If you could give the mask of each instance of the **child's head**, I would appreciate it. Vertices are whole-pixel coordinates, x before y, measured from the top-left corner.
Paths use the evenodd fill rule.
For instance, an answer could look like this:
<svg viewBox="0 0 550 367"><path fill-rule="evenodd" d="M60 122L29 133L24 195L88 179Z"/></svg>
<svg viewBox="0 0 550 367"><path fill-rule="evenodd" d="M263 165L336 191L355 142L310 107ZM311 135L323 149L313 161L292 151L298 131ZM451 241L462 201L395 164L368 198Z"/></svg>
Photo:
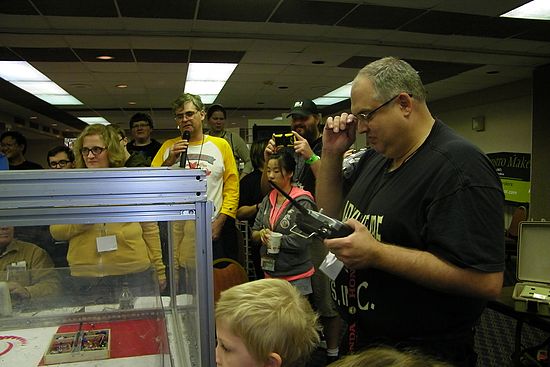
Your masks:
<svg viewBox="0 0 550 367"><path fill-rule="evenodd" d="M233 287L221 293L220 299L216 305L216 328L217 334L216 361L218 366L231 367L283 366L287 367L302 366L308 359L319 342L317 315L313 311L308 301L287 281L279 279L262 279Z"/></svg>
<svg viewBox="0 0 550 367"><path fill-rule="evenodd" d="M347 356L327 366L332 367L361 367L365 366L374 367L452 367L445 362L439 361L428 356L412 351L399 351L390 347L381 347L370 348L356 354Z"/></svg>

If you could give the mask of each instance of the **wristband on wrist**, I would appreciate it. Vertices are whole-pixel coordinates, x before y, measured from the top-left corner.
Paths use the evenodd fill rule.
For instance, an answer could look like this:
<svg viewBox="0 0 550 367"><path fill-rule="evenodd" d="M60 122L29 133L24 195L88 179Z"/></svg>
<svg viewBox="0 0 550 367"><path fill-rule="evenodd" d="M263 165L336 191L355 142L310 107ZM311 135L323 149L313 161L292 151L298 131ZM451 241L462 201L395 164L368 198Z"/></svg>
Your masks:
<svg viewBox="0 0 550 367"><path fill-rule="evenodd" d="M314 153L311 157L306 160L305 161L306 164L310 165L319 160L320 160L320 157Z"/></svg>

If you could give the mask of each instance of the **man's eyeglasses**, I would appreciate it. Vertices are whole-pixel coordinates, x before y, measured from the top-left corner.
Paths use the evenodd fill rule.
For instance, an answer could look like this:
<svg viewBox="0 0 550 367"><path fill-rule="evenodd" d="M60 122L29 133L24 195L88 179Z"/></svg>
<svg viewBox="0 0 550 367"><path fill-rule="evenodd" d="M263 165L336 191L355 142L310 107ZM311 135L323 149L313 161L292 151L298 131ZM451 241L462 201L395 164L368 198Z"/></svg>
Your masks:
<svg viewBox="0 0 550 367"><path fill-rule="evenodd" d="M49 166L52 168L58 167L58 166L62 168L66 166L68 164L72 162L68 160L60 160L58 161L51 161L49 162Z"/></svg>
<svg viewBox="0 0 550 367"><path fill-rule="evenodd" d="M132 128L145 128L151 126L147 123L137 123L132 125Z"/></svg>
<svg viewBox="0 0 550 367"><path fill-rule="evenodd" d="M187 111L187 112L175 114L174 116L174 120L177 122L182 121L185 119L183 118L189 119L193 118L196 113L200 111Z"/></svg>
<svg viewBox="0 0 550 367"><path fill-rule="evenodd" d="M360 120L364 121L368 123L369 122L373 119L374 114L382 108L390 103L402 94L400 93L391 98L376 108L371 111L367 113L361 112L354 115ZM414 96L411 94L407 94L411 97Z"/></svg>
<svg viewBox="0 0 550 367"><path fill-rule="evenodd" d="M91 151L93 155L96 156L100 154L108 148L104 147L95 146L91 148L88 148L84 147L80 149L80 153L84 156L88 156L88 155Z"/></svg>

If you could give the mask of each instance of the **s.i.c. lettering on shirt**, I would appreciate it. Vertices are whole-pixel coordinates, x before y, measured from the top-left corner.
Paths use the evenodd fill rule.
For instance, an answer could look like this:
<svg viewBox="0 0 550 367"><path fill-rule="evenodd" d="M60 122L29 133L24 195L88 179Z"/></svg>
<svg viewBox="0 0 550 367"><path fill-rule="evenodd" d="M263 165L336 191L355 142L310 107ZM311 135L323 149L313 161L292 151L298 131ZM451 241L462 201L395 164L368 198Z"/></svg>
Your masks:
<svg viewBox="0 0 550 367"><path fill-rule="evenodd" d="M363 281L357 284L354 279L351 283L338 285L333 281L331 281L331 296L338 306L347 307L349 315L354 315L357 311L356 307L361 311L365 311L375 308L375 304L371 300L367 300L364 293L367 289L369 282Z"/></svg>

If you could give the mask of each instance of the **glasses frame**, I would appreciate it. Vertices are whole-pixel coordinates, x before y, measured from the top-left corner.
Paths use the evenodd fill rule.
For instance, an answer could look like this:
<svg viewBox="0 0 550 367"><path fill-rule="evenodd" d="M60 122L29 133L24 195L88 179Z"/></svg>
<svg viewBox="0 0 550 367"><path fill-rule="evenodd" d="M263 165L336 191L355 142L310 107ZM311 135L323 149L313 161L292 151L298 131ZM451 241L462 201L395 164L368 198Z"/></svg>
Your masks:
<svg viewBox="0 0 550 367"><path fill-rule="evenodd" d="M58 167L58 166L62 168L66 166L68 164L73 162L69 160L60 160L58 161L49 161L49 166L52 168Z"/></svg>
<svg viewBox="0 0 550 367"><path fill-rule="evenodd" d="M143 123L141 124L137 123L132 125L132 129L137 128L143 128L150 127L150 124L148 123Z"/></svg>
<svg viewBox="0 0 550 367"><path fill-rule="evenodd" d="M91 148L82 147L80 150L81 155L84 157L88 156L90 152L95 156L99 155L105 151L106 149L107 151L107 147L103 147L95 146Z"/></svg>
<svg viewBox="0 0 550 367"><path fill-rule="evenodd" d="M187 111L183 113L175 114L174 116L174 120L177 122L183 121L186 119L191 119L200 111L196 110L194 111Z"/></svg>
<svg viewBox="0 0 550 367"><path fill-rule="evenodd" d="M367 113L361 112L354 115L361 121L370 122L373 118L374 114L400 96L403 93L399 93L377 107L371 111ZM413 95L409 93L407 93L412 99Z"/></svg>

